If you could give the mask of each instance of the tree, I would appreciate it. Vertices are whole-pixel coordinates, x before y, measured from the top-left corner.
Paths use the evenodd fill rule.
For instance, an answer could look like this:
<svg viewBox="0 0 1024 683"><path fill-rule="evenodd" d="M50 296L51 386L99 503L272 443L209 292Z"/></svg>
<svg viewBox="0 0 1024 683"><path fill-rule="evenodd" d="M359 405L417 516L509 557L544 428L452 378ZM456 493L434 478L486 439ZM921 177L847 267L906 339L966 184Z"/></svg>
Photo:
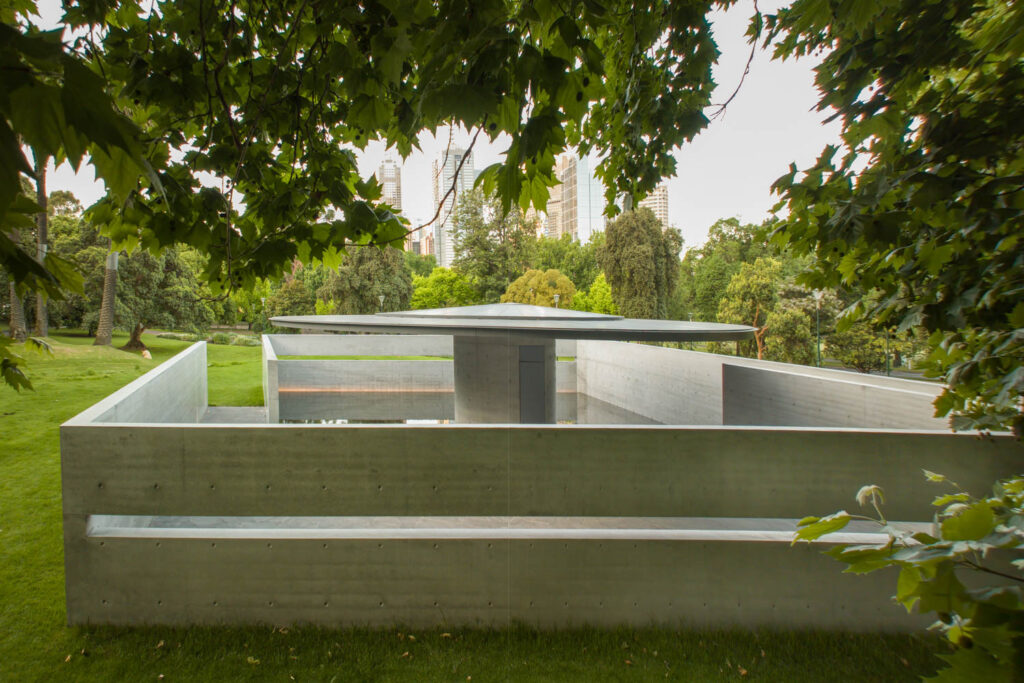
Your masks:
<svg viewBox="0 0 1024 683"><path fill-rule="evenodd" d="M829 336L827 346L829 354L844 365L865 373L885 369L886 344L884 336L879 334L866 323L858 322L836 332Z"/></svg>
<svg viewBox="0 0 1024 683"><path fill-rule="evenodd" d="M80 217L83 210L81 203L72 192L64 190L56 190L49 194L47 206L48 213L52 216L63 216Z"/></svg>
<svg viewBox="0 0 1024 683"><path fill-rule="evenodd" d="M812 322L805 313L796 308L780 307L768 314L764 325L770 332L767 336L765 347L765 357L769 360L798 364L810 365L815 363L815 339L812 329Z"/></svg>
<svg viewBox="0 0 1024 683"><path fill-rule="evenodd" d="M341 266L329 274L326 284L317 291L317 298L329 304L331 313L348 314L369 314L381 311L398 311L408 309L412 293L412 283L406 268L402 252L394 248L380 249L372 246L357 249L344 258Z"/></svg>
<svg viewBox="0 0 1024 683"><path fill-rule="evenodd" d="M1024 271L1019 242L1024 230L1024 131L1019 122L1024 119L1024 5L993 0L954 0L937 4L882 0L838 15L837 6L817 0L799 0L765 21L779 57L820 51L825 57L815 71L821 107L834 109L843 126L843 152L828 146L811 168L798 172L795 164L775 185L790 213L772 238L801 254L814 254L817 263L802 281L815 289L851 284L882 293L875 303L863 303L850 312L902 332L921 326L931 332L931 373L946 378L946 389L936 402L937 416L952 414L954 429L1007 429L1024 435L1024 305L1019 294ZM944 680L1016 680L1022 675L1024 601L1017 587L964 585L960 575L984 576L993 570L1018 583L1024 578L1019 563L1006 570L991 567L992 550L1018 548L1022 542L1015 522L1024 514L1024 476L1015 476L994 484L992 495L983 497L956 489L937 499L932 534L902 534L885 523L879 487L865 486L858 496L893 538L880 548L838 547L830 553L858 573L891 566L899 567L897 600L909 609L938 613L936 626L957 649L946 659L953 668L939 673ZM811 539L842 528L851 517L845 511L825 518L806 518L800 537ZM931 481L944 482L941 473L926 473Z"/></svg>
<svg viewBox="0 0 1024 683"><path fill-rule="evenodd" d="M407 269L412 277L420 276L423 277L428 277L437 266L436 259L433 254L416 254L410 251L405 251L403 254Z"/></svg>
<svg viewBox="0 0 1024 683"><path fill-rule="evenodd" d="M205 329L213 319L210 311L197 297L198 283L194 273L189 270L176 249L167 249L157 257L142 249L120 260L118 271L119 275L116 305L116 317L118 325L128 330L130 337L123 350L141 350L146 348L140 336L151 327L184 328L195 330Z"/></svg>
<svg viewBox="0 0 1024 683"><path fill-rule="evenodd" d="M119 252L111 247L104 259L104 273L100 305L97 317L96 332L93 345L111 345L114 328L117 303Z"/></svg>
<svg viewBox="0 0 1024 683"><path fill-rule="evenodd" d="M598 254L598 258L612 291L614 300L622 315L631 318L666 318L669 299L674 289L679 272L678 263L683 238L676 228L663 229L651 210L643 207L635 211L627 212L607 225L605 244Z"/></svg>
<svg viewBox="0 0 1024 683"><path fill-rule="evenodd" d="M611 291L603 272L596 277L588 291L584 293L579 293L574 297L572 307L576 310L586 311L611 315L618 315L618 309L614 302Z"/></svg>
<svg viewBox="0 0 1024 683"><path fill-rule="evenodd" d="M517 207L505 213L497 196L486 196L482 191L476 190L461 196L453 218L454 245L455 257L453 269L467 276L477 292L477 298L486 303L496 303L512 281L528 269L536 239L533 233L525 226L522 213Z"/></svg>
<svg viewBox="0 0 1024 683"><path fill-rule="evenodd" d="M765 349L765 337L769 330L767 321L778 300L777 290L781 274L781 263L775 259L762 257L752 263L743 263L737 273L730 281L721 300L718 315L719 322L749 325L755 328L754 340L756 348L756 358L763 359Z"/></svg>
<svg viewBox="0 0 1024 683"><path fill-rule="evenodd" d="M47 209L46 168L49 157L33 149L35 163L36 201L41 210L36 213L36 239L37 261L44 262L48 249L48 223L49 213ZM39 337L47 337L49 329L47 297L46 292L37 292L36 300L34 334Z"/></svg>
<svg viewBox="0 0 1024 683"><path fill-rule="evenodd" d="M775 240L818 259L806 282L815 288L855 283L883 294L865 313L903 331L920 325L938 335L935 346L947 350L935 358L935 371L944 373L951 387L938 407L944 412L954 410L958 427L1024 425L1020 402L1024 379L1016 370L1024 359L1024 342L1016 332L1024 322L1019 286L1023 269L1016 246L1024 229L1021 183L1024 103L1021 98L1024 9L1015 3L954 1L938 7L905 6L895 1L882 2L871 17L808 12L820 2L800 0L767 21L781 54L801 54L820 48L829 49L815 79L824 96L818 106L835 108L843 124L844 156L831 146L798 178L795 166L774 184L789 207L790 218L777 227Z"/></svg>
<svg viewBox="0 0 1024 683"><path fill-rule="evenodd" d="M556 269L566 275L577 287L581 291L588 289L601 271L597 261L597 253L604 243L604 234L599 232L594 234L586 244L581 244L566 233L557 239L544 236L537 239L531 260L531 267L540 270Z"/></svg>
<svg viewBox="0 0 1024 683"><path fill-rule="evenodd" d="M266 317L308 315L312 315L315 311L315 298L301 280L293 277L287 279L265 299Z"/></svg>
<svg viewBox="0 0 1024 683"><path fill-rule="evenodd" d="M540 306L556 307L555 295L559 297L557 307L562 308L572 308L573 300L576 292L575 285L564 275L553 268L546 271L531 269L511 283L508 289L501 297L501 303L509 302L529 304Z"/></svg>
<svg viewBox="0 0 1024 683"><path fill-rule="evenodd" d="M414 277L412 281L413 291L411 299L411 309L426 309L463 306L476 302L476 293L467 278L459 273L450 269L437 267L427 277L419 276Z"/></svg>
<svg viewBox="0 0 1024 683"><path fill-rule="evenodd" d="M385 4L232 1L172 2L67 3L64 20L68 35L86 36L67 46L59 42L63 31L41 32L33 26L35 3L28 0L0 13L1 140L22 139L45 155L80 163L86 151L109 189L108 197L90 210L90 219L121 247L157 250L172 244L191 244L209 255L204 275L215 291L252 286L257 279L284 275L293 259L332 259L352 243L398 244L409 228L381 202L378 183L360 178L352 150L379 138L408 155L421 132L456 123L493 140L506 135L511 142L503 161L483 170L479 182L500 197L504 214L514 206L544 208L554 179L554 156L572 145L603 158L597 170L611 199L626 193L638 201L675 170L672 150L706 126L716 50L705 14L714 4L592 2L572 13L552 4L474 2L472 12L449 2L415 4L395 13ZM5 226L0 242L2 265L24 291L45 288L55 296L76 282L60 263L15 255ZM18 172L31 173L17 145L5 143L0 154L0 188L16 188ZM32 203L14 205L16 190L0 190L0 226L38 210Z"/></svg>

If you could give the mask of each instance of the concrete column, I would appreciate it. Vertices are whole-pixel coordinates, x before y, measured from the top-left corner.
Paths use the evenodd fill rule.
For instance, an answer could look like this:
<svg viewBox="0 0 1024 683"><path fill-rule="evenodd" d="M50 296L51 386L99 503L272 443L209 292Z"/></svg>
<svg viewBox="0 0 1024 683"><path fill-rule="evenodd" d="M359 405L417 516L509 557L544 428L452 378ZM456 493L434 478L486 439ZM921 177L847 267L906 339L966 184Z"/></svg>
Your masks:
<svg viewBox="0 0 1024 683"><path fill-rule="evenodd" d="M509 334L502 336L454 336L454 351L455 421L459 423L554 423L556 390L555 373L555 345L553 339L533 338Z"/></svg>

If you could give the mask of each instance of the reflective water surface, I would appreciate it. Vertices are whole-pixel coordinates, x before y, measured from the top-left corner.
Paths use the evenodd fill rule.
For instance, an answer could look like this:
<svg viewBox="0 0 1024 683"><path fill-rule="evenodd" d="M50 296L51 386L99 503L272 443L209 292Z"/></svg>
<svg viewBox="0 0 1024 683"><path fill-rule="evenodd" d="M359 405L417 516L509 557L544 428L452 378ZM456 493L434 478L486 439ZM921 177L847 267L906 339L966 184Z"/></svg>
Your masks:
<svg viewBox="0 0 1024 683"><path fill-rule="evenodd" d="M454 422L454 394L450 392L405 392L283 392L279 394L281 423L301 424L433 424ZM573 392L561 392L557 395L556 418L560 424L661 424L656 421L624 408L587 395Z"/></svg>

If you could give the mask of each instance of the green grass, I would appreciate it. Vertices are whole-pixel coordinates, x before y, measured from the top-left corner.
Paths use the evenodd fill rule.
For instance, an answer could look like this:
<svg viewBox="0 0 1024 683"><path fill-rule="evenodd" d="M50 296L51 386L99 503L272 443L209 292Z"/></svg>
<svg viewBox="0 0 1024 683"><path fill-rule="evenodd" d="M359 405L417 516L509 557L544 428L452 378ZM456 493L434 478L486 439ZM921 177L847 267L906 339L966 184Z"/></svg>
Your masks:
<svg viewBox="0 0 1024 683"><path fill-rule="evenodd" d="M934 638L810 632L703 632L652 628L542 632L515 626L504 629L437 629L428 631L300 628L152 628L66 627L61 524L59 424L188 345L182 342L145 337L154 357L152 361L110 348L92 347L90 338L57 333L52 357L28 353L27 369L37 390L18 394L0 386L0 681L230 681L234 680L361 681L388 680L431 681L668 680L687 681L900 681L935 672L940 645ZM238 405L260 404L259 347L212 346L208 346L211 403Z"/></svg>

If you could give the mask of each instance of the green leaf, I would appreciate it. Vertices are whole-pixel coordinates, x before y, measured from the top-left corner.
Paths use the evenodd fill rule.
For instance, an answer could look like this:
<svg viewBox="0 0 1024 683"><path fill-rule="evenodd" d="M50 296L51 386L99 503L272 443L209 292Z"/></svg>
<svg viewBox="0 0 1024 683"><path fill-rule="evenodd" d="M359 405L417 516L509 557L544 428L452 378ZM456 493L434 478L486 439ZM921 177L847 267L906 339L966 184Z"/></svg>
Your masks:
<svg viewBox="0 0 1024 683"><path fill-rule="evenodd" d="M1010 683L1014 680L1012 666L1007 667L1001 666L997 660L981 648L959 648L952 655L937 655L951 666L939 671L937 675L926 680L938 683Z"/></svg>
<svg viewBox="0 0 1024 683"><path fill-rule="evenodd" d="M941 525L942 537L946 540L958 541L963 540L979 540L991 533L995 526L996 522L994 514L988 504L983 501L969 506L954 516L942 520Z"/></svg>
<svg viewBox="0 0 1024 683"><path fill-rule="evenodd" d="M914 566L903 566L900 571L897 583L897 591L896 598L900 603L904 605L909 614L919 599L916 593L921 581L921 574L919 569Z"/></svg>
<svg viewBox="0 0 1024 683"><path fill-rule="evenodd" d="M109 147L107 152L100 148L93 148L91 155L98 176L104 180L108 191L123 202L137 189L142 172L130 155L118 147Z"/></svg>
<svg viewBox="0 0 1024 683"><path fill-rule="evenodd" d="M846 527L850 520L850 515L843 510L823 518L807 517L799 521L797 531L791 544L795 545L798 540L810 541L818 539L822 536L838 531Z"/></svg>

